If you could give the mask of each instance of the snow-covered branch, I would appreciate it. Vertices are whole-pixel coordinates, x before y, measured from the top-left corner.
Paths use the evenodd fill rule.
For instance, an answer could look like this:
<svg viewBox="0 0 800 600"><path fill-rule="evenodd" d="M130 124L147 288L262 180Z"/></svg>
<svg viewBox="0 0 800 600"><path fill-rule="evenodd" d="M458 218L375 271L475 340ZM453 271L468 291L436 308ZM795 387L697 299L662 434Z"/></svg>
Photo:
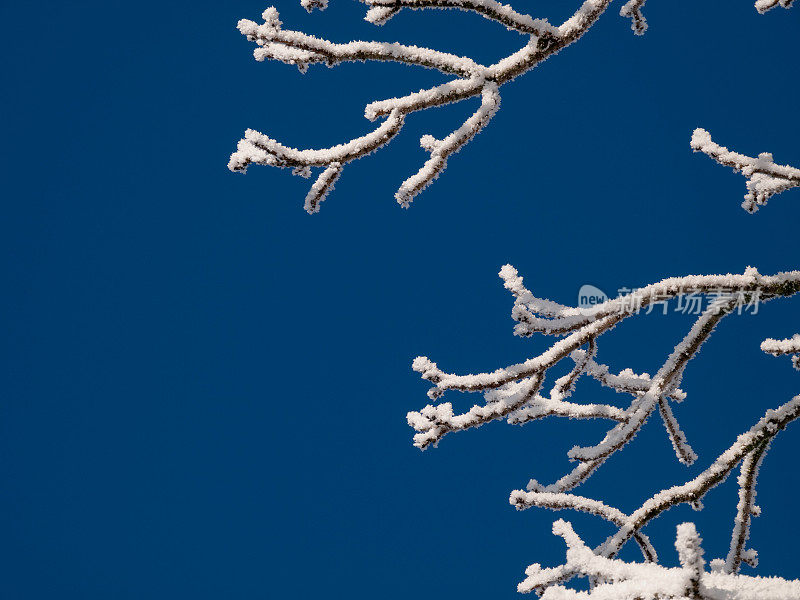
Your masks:
<svg viewBox="0 0 800 600"><path fill-rule="evenodd" d="M774 162L772 154L767 152L761 153L755 158L734 152L714 142L709 132L699 127L693 133L690 144L691 148L696 152L703 152L720 164L731 167L736 171L742 173L747 179L746 185L747 191L742 207L750 213L757 211L759 207L764 206L772 196L792 188L800 187L800 169L785 165L779 165Z"/></svg>
<svg viewBox="0 0 800 600"><path fill-rule="evenodd" d="M761 345L761 350L774 356L791 355L793 364L796 369L800 370L800 334L795 334L792 338L781 340L777 340L770 338L763 341Z"/></svg>

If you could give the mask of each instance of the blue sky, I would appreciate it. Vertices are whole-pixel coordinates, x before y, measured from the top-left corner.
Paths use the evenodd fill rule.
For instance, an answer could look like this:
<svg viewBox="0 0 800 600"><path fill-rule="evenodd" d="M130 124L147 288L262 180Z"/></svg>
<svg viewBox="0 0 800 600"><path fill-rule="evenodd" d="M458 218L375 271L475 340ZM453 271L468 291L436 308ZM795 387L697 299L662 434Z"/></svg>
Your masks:
<svg viewBox="0 0 800 600"><path fill-rule="evenodd" d="M303 77L291 66L253 61L252 46L234 28L238 18L257 19L266 5L255 1L132 3L108 1L2 3L2 22L3 256L3 399L0 403L0 597L5 599L276 598L511 598L527 564L563 561L563 544L549 533L553 512L512 510L506 498L531 477L551 482L569 466L565 454L572 445L600 439L599 424L543 421L520 428L498 423L450 437L424 454L413 448L405 413L425 406L427 386L409 369L412 358L425 353L449 371L475 372L526 359L551 341L512 337L511 300L496 275L501 265L512 262L537 294L574 305L580 285L590 283L609 292L687 273L741 272L750 264L766 274L797 267L798 192L786 192L752 217L739 208L745 180L687 147L692 129L702 125L721 143L751 155L769 149L779 163L800 164L800 84L793 67L800 47L800 10L777 10L760 17L749 2L648 2L649 32L638 39L612 8L583 40L501 90L502 107L488 128L452 160L446 172L405 211L393 201L394 189L426 159L417 142L422 133L444 136L474 110L474 102L414 115L394 144L348 167L318 216L301 210L308 181L263 166L240 176L224 168L243 130L251 126L297 147L330 145L367 132L364 104L442 81L436 73L393 64L313 67ZM797 372L757 349L764 337L786 337L800 330L799 299L769 303L759 314L728 318L691 366L682 385L690 396L675 410L701 459L693 470L677 465L658 419L581 490L630 511L658 488L688 480L762 414L797 393ZM358 37L426 44L491 61L519 46L522 38L474 15L430 12L401 14L380 30L362 21L364 6L348 0L332 0L329 11L307 15L294 0L277 5L286 26L344 41ZM763 469L752 542L760 554L759 573L796 577L797 555L784 542L799 535L794 494L800 490L795 461L800 431L790 428L774 445ZM653 372L691 324L687 316L633 320L600 343L600 356L613 366ZM676 522L696 520L710 557L725 555L735 506L735 486L731 480L710 495L702 514L675 508L647 531L670 562ZM537 1L535 15L561 21L579 2ZM590 518L567 516L590 542L609 532ZM604 392L583 381L575 399L595 402Z"/></svg>

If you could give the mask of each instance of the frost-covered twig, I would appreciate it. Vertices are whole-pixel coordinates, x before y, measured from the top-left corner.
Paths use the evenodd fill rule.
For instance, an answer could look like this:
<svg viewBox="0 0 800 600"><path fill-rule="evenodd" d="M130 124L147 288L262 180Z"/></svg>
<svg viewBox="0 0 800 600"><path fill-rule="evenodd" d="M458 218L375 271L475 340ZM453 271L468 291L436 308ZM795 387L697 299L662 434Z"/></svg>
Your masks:
<svg viewBox="0 0 800 600"><path fill-rule="evenodd" d="M778 6L788 9L794 4L794 0L756 0L755 5L756 8L759 13L763 14L772 9Z"/></svg>
<svg viewBox="0 0 800 600"><path fill-rule="evenodd" d="M295 65L304 73L310 64L321 63L331 66L344 62L359 61L389 61L435 69L446 75L456 78L438 86L400 97L369 103L364 114L370 120L386 116L385 121L373 132L336 146L317 150L296 150L254 130L247 130L228 164L230 170L242 172L251 164L293 168L295 173L308 176L311 167L328 169L309 194L305 209L311 213L316 212L331 186L324 185L335 171L337 178L346 163L371 153L388 143L400 131L406 115L425 109L480 96L481 105L477 112L460 127L441 141L427 134L421 138L421 146L432 154L419 172L403 182L395 196L400 205L407 208L416 195L438 176L446 165L448 156L460 149L485 126L499 106L499 87L533 68L582 36L606 9L612 0L585 0L578 10L560 26L518 12L493 0L363 0L370 6L366 20L381 25L402 9L455 8L479 14L529 37L520 49L492 65L482 65L469 58L430 49L396 43L359 41L340 44L295 31L284 29L276 8L270 7L263 14L263 24L244 19L237 24L240 32L258 45L253 54L257 60L272 59ZM328 2L321 0L302 0L306 9L325 8Z"/></svg>
<svg viewBox="0 0 800 600"><path fill-rule="evenodd" d="M647 0L630 0L621 7L620 16L631 18L631 27L636 35L643 35L646 31L648 26L645 18L642 12L642 8L646 1Z"/></svg>
<svg viewBox="0 0 800 600"><path fill-rule="evenodd" d="M531 69L583 36L609 6L613 0L585 0L571 17L558 27L545 20L522 13L496 0L360 0L369 6L365 20L381 26L403 9L457 9L481 15L527 37L526 43L516 51L491 65L481 64L471 58L423 47L378 41L356 41L337 43L293 30L284 29L277 10L271 6L262 13L263 24L242 18L237 25L240 32L257 45L254 51L255 60L272 59L296 66L305 74L310 64L325 64L330 67L345 62L362 61L387 61L434 69L454 79L425 90L368 104L364 115L371 120L381 117L387 118L376 130L345 143L317 150L299 150L285 145L257 131L248 129L230 159L228 166L232 171L245 172L250 163L293 168L295 173L308 177L310 169L321 167L325 173L310 194L305 209L310 213L317 212L331 186L324 185L335 171L337 178L345 164L369 154L390 142L403 126L405 116L418 111L475 97L481 97L481 105L477 112L460 127L440 142L430 135L423 136L420 145L432 155L419 172L403 182L394 196L401 206L408 207L416 195L435 179L446 167L447 157L461 148L485 126L499 106L499 87ZM629 0L621 8L621 15L631 18L632 28L641 35L648 27L641 10L646 0ZM790 0L759 0L756 5L761 13L778 4L788 8ZM326 9L329 0L301 0L301 5L310 12L315 8ZM765 199L774 192L765 178L759 185L769 192Z"/></svg>
<svg viewBox="0 0 800 600"><path fill-rule="evenodd" d="M475 12L488 19L496 21L504 25L509 29L522 33L539 37L546 34L555 34L557 30L544 19L535 19L528 15L517 12L512 7L493 0L360 0L371 7L364 20L382 25L403 8L408 8L413 10L434 8L449 9L458 9Z"/></svg>
<svg viewBox="0 0 800 600"><path fill-rule="evenodd" d="M742 561L748 562L751 566L755 567L755 552L746 550L745 545L749 536L750 523L753 516L760 514L760 510L755 503L756 492L755 488L759 469L771 442L767 441L750 452L742 462L740 475L738 479L739 491L739 499L729 553L726 560L725 571L729 573L738 573Z"/></svg>
<svg viewBox="0 0 800 600"><path fill-rule="evenodd" d="M763 341L761 345L761 350L774 356L789 355L792 357L792 362L795 368L800 370L800 334L795 334L792 338L781 340L777 340L770 338Z"/></svg>
<svg viewBox="0 0 800 600"><path fill-rule="evenodd" d="M330 190L332 190L341 172L341 164L338 162L332 162L319 176L308 192L304 205L305 209L310 215L319 211L320 204L325 198Z"/></svg>
<svg viewBox="0 0 800 600"><path fill-rule="evenodd" d="M618 509L596 500L583 497L570 493L536 492L526 492L519 490L514 490L510 497L510 503L520 511L535 506L541 508L547 508L554 511L563 510L575 510L598 516L619 527L624 526L629 517ZM645 559L650 562L658 560L656 551L645 534L637 530L633 535L639 546Z"/></svg>
<svg viewBox="0 0 800 600"><path fill-rule="evenodd" d="M659 400L658 407L674 450L680 462L687 465L693 464L697 458L697 455L687 441L685 435L679 426L666 397L662 396Z"/></svg>
<svg viewBox="0 0 800 600"><path fill-rule="evenodd" d="M431 153L431 157L416 174L412 176L402 183L396 195L399 202L404 205L408 205L419 192L430 184L446 168L448 156L458 151L490 121L499 107L500 101L497 85L492 82L487 82L482 89L482 102L478 110L459 128L442 140L438 140L430 135L423 136L420 141L422 147Z"/></svg>
<svg viewBox="0 0 800 600"><path fill-rule="evenodd" d="M772 153L763 152L754 158L731 151L727 148L716 143L712 139L708 131L698 127L693 133L690 144L691 148L696 152L703 152L720 164L728 166L741 173L747 178L746 186L748 191L742 204L743 208L751 213L757 211L759 207L765 205L771 196L795 187L800 187L800 169L785 165L774 164Z"/></svg>
<svg viewBox="0 0 800 600"><path fill-rule="evenodd" d="M686 575L686 580L683 595L694 600L701 600L706 595L701 593L701 580L704 574L705 568L704 552L701 546L701 540L693 523L683 523L678 525L675 546L678 552L680 564Z"/></svg>

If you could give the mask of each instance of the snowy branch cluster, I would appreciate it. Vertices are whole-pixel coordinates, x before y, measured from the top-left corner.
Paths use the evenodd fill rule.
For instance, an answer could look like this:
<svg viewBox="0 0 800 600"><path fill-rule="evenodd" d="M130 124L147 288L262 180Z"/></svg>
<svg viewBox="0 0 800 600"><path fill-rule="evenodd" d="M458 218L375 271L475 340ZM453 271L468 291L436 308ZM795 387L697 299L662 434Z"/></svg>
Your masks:
<svg viewBox="0 0 800 600"><path fill-rule="evenodd" d="M791 581L776 577L756 577L727 573L713 566L709 572L705 568L701 540L693 523L684 523L678 526L675 546L678 552L681 567L677 568L668 568L652 563L629 563L595 554L574 531L570 523L559 519L554 523L553 532L564 539L567 545L567 556L566 567L577 575L589 578L597 582L590 592L576 591L560 585L549 586L541 596L543 600L615 600L634 599L641 600L670 599L749 600L753 599L796 600L800 595L800 581ZM527 570L532 577L542 571L538 565L534 565Z"/></svg>
<svg viewBox="0 0 800 600"><path fill-rule="evenodd" d="M600 517L616 527L616 532L597 548L586 550L566 523L557 524L557 533L564 536L570 546L567 563L549 570L533 565L518 590L543 592L546 598L580 598L589 596L562 587L567 580L580 575L596 579L591 598L763 598L746 590L790 590L794 599L800 598L800 583L737 577L741 562L755 564L756 553L746 547L751 517L759 512L754 502L758 468L774 436L800 415L800 395L771 411L744 433L702 473L687 483L662 490L629 515L600 501L572 493L612 455L630 443L654 412L658 412L679 462L690 465L698 458L679 425L672 406L687 398L680 386L685 368L724 317L737 313L735 306L756 296L763 302L800 293L800 270L765 277L750 267L742 274L677 277L666 279L588 309L567 306L532 295L515 269L507 264L499 273L515 300L512 312L516 336L553 335L561 338L537 357L490 372L466 375L446 373L427 357L415 358L412 368L433 385L427 395L436 401L449 390L481 394L484 401L457 415L449 401L430 405L408 414L408 423L415 429L414 444L422 449L437 445L445 435L502 419L516 425L551 416L579 419L602 419L612 422L603 439L591 446L574 446L567 454L578 465L555 482L544 486L532 478L525 489L511 492L510 503L520 510L532 507L579 510ZM689 578L685 570L672 570L657 566L657 552L642 530L652 519L671 507L684 502L699 509L704 495L722 481L739 465L739 501L727 559L712 561L712 574L700 570ZM711 301L653 376L626 369L617 374L597 359L599 337L636 314L640 308L688 293L712 296ZM570 400L577 379L585 375L631 399L624 409L608 404L580 403ZM774 355L800 355L800 334L786 341L766 340L761 349ZM612 559L630 539L638 545L647 564L631 566ZM566 375L556 379L548 393L543 393L547 372L566 358L574 365ZM686 591L691 579L694 591Z"/></svg>
<svg viewBox="0 0 800 600"><path fill-rule="evenodd" d="M699 127L693 133L690 144L692 149L696 152L703 152L720 164L731 167L736 171L741 172L747 179L746 185L747 191L742 207L750 213L757 211L759 207L764 206L772 196L792 188L800 187L800 169L785 165L779 165L774 163L772 154L767 152L762 153L755 158L734 152L725 147L713 142L710 133Z"/></svg>
<svg viewBox="0 0 800 600"><path fill-rule="evenodd" d="M305 210L311 214L316 213L339 177L345 164L374 152L388 143L401 131L406 116L415 112L472 98L480 99L480 105L473 115L441 140L425 134L419 144L430 155L418 171L403 181L394 197L404 208L445 169L449 156L458 151L487 125L500 106L500 86L532 69L581 37L609 7L613 0L585 0L571 17L558 26L515 10L494 0L362 0L368 7L365 20L376 25L383 25L403 9L457 9L477 14L523 36L524 41L518 50L491 65L483 65L470 58L428 48L377 41L357 41L338 43L284 28L276 8L268 7L262 15L263 23L242 19L238 24L239 31L256 45L254 56L259 61L270 59L297 66L304 74L310 64L324 64L330 67L346 62L361 61L391 61L438 70L450 79L439 85L398 97L375 101L365 107L365 117L371 121L384 119L374 130L344 143L327 148L300 150L283 144L263 133L248 128L227 166L233 171L243 172L252 164L291 168L296 176L311 177L313 168L321 170L305 199ZM642 35L647 25L641 10L645 0L630 0L622 6L620 14L631 19L633 30ZM788 8L791 2L786 0L759 0L755 5L761 13L778 5ZM326 8L329 0L300 0L307 11Z"/></svg>

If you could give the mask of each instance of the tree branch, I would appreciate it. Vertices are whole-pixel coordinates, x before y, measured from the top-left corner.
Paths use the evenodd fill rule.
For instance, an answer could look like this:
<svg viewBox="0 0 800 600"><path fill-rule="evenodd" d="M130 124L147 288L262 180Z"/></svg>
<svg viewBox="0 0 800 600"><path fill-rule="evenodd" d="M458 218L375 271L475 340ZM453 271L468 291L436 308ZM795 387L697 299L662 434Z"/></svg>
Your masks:
<svg viewBox="0 0 800 600"><path fill-rule="evenodd" d="M506 265L499 273L516 300L511 314L519 323L514 332L526 335L533 330L565 336L541 354L524 362L486 373L463 375L446 373L427 357L417 357L412 368L434 385L427 395L435 400L448 390L484 393L485 404L473 406L468 412L456 416L449 402L408 413L408 422L417 432L414 438L415 445L423 449L436 444L449 432L467 429L502 418L519 424L545 416L568 416L576 418L611 418L619 422L595 448L570 450L570 457L592 464L578 467L563 483L571 486L581 481L600 465L596 462L619 449L636 434L656 405L670 397L680 399L686 395L678 388L684 368L723 317L743 302L757 297L762 301L781 296L788 296L800 292L800 272L789 272L765 278L752 268L739 275L692 276L666 279L588 309L572 308L535 297L524 287L522 279L512 267ZM718 297L697 321L685 338L668 357L656 376L651 379L628 372L610 377L607 367L598 365L591 356L579 370L573 373L567 387L556 386L549 400L537 394L549 369L569 355L578 364L586 358L581 348L649 304L687 293L698 293ZM633 402L626 411L603 405L585 405L581 408L563 401L576 378L585 372L615 389L633 394ZM661 411L679 458L688 463L693 456L671 412ZM560 485L555 491L565 491Z"/></svg>
<svg viewBox="0 0 800 600"><path fill-rule="evenodd" d="M556 494L517 491L511 492L510 503L520 509L537 506L555 510L568 509L578 510L599 516L616 525L620 529L592 551L581 544L592 556L582 552L587 560L582 562L596 565L625 564L620 561L609 562L617 555L626 542L633 538L639 542L637 536L645 525L668 509L681 503L697 503L714 487L724 481L737 464L742 463L742 475L739 480L740 498L726 571L733 576L745 553L743 549L746 541L750 515L758 513L754 503L754 491L757 469L771 440L790 423L800 417L800 394L777 409L768 411L749 431L743 434L704 471L686 484L672 487L657 493L629 516L598 501L570 494ZM545 591L544 599L551 588L565 590L558 585L576 575L595 576L608 580L607 573L594 569L586 570L568 556L567 564L550 569L543 569L538 565L533 565L526 570L527 578L518 586L520 592ZM686 530L680 543L683 554L681 562L689 578L684 580L683 594L675 597L686 598L687 589L698 595L708 575L702 570L700 560L691 559L691 532ZM653 583L653 570L649 569L639 573L635 579L642 585ZM659 592L666 598L674 597L662 586ZM797 587L798 595L785 597L800 598L800 581L791 584ZM610 581L623 581L630 577L611 577Z"/></svg>
<svg viewBox="0 0 800 600"><path fill-rule="evenodd" d="M777 340L770 338L766 339L761 345L761 350L774 356L791 355L793 364L796 369L800 370L800 334L795 334L792 338L781 340Z"/></svg>
<svg viewBox="0 0 800 600"><path fill-rule="evenodd" d="M772 196L795 187L800 187L800 169L785 165L778 165L774 163L772 154L765 152L760 154L755 158L734 152L713 142L710 135L706 130L699 128L693 133L690 145L695 152L703 152L720 164L728 166L741 173L747 178L746 186L748 191L742 204L743 208L751 213L757 212L758 208L765 205Z"/></svg>
<svg viewBox="0 0 800 600"><path fill-rule="evenodd" d="M546 19L534 19L530 15L518 13L511 7L492 0L360 0L371 7L365 20L378 24L383 24L401 9L408 8L413 10L437 8L442 9L458 9L475 12L489 19L502 24L510 30L539 37L546 34L555 35L558 31Z"/></svg>
<svg viewBox="0 0 800 600"><path fill-rule="evenodd" d="M526 570L527 578L517 588L521 592L539 591L543 600L616 600L624 598L674 600L685 600L689 598L739 600L795 600L800 597L800 581L792 581L777 577L756 577L705 571L700 537L692 523L684 523L678 526L675 545L681 562L680 568L669 568L650 563L634 563L606 557L589 548L576 533L570 523L559 519L553 525L553 533L563 538L567 546L566 563L558 567L546 569L535 563ZM589 578L595 584L587 591L575 591L550 582L561 583L575 575Z"/></svg>

